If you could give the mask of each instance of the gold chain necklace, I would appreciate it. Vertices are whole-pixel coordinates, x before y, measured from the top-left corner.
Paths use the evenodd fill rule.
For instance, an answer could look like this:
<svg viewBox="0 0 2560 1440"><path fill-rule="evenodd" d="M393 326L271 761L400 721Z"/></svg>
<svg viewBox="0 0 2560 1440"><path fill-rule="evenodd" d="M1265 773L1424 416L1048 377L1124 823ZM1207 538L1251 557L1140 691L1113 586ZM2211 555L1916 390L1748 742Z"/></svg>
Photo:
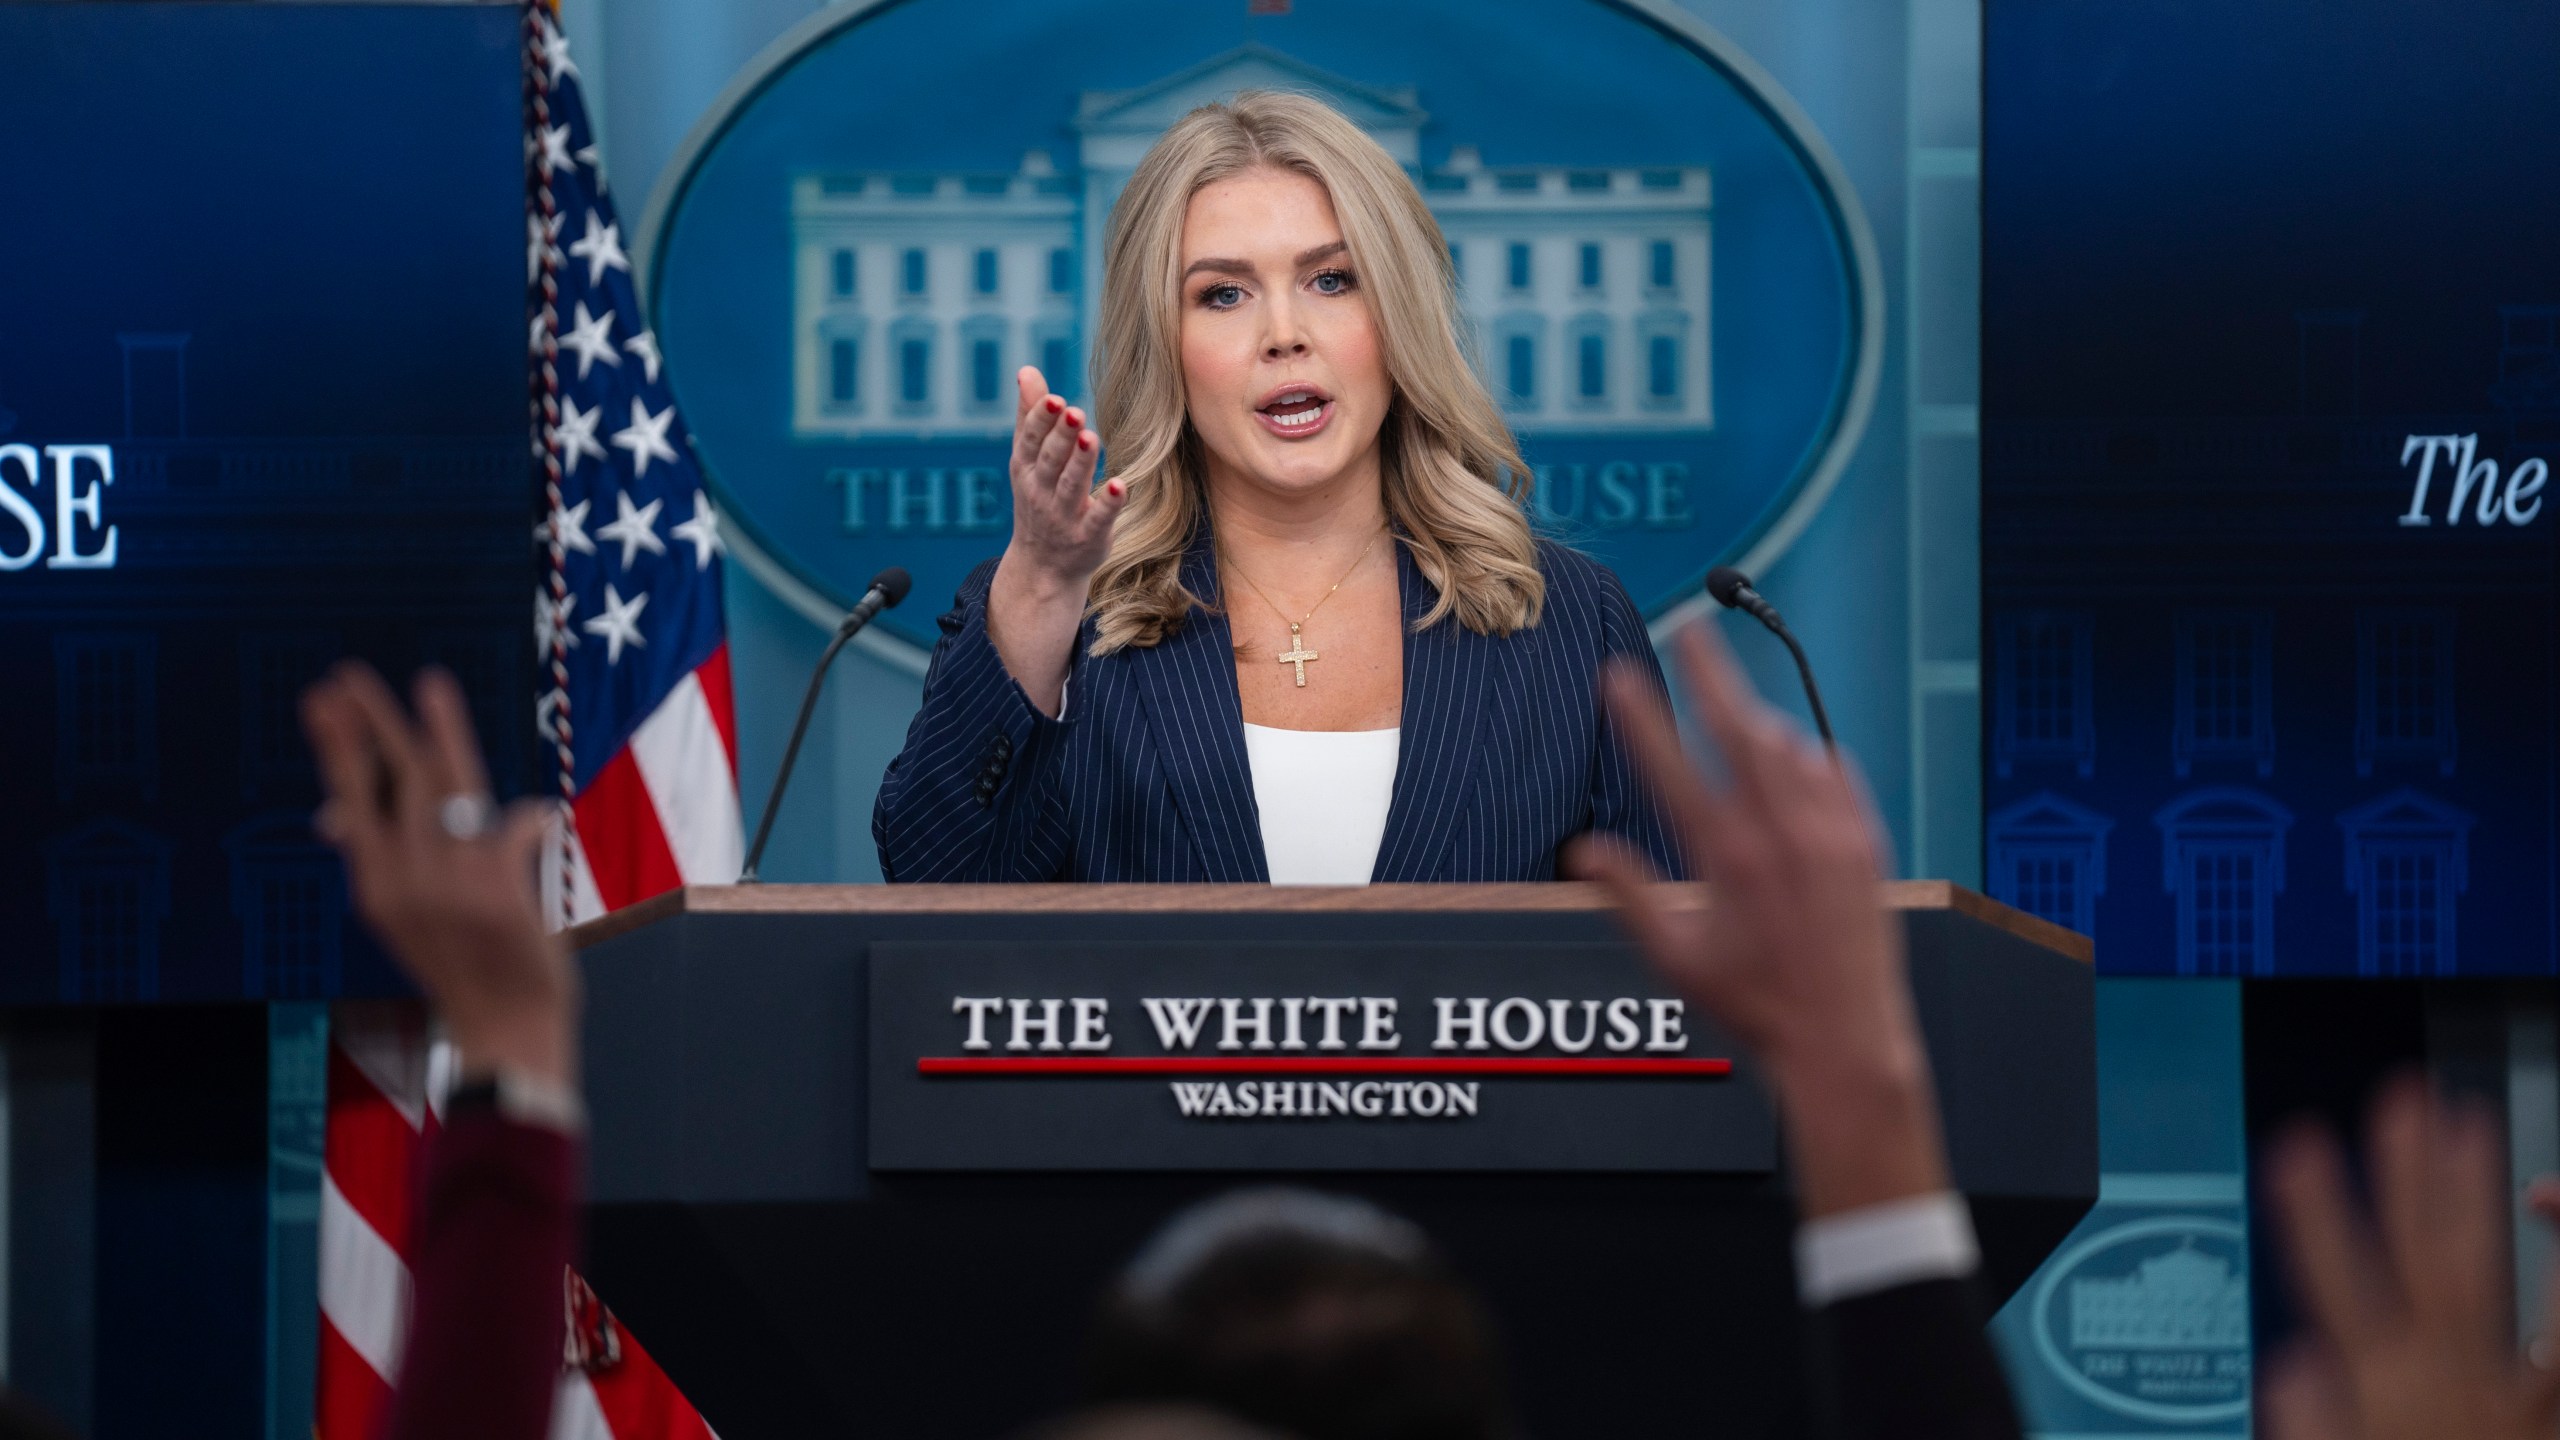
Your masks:
<svg viewBox="0 0 2560 1440"><path fill-rule="evenodd" d="M1320 659L1319 653L1306 648L1301 637L1301 626L1359 569L1386 531L1383 525L1347 570L1304 615L1294 621L1248 576L1222 555L1223 568L1237 576L1289 626L1291 640L1290 649L1276 656L1278 663L1295 665L1296 686L1303 689L1306 684L1306 663Z"/></svg>

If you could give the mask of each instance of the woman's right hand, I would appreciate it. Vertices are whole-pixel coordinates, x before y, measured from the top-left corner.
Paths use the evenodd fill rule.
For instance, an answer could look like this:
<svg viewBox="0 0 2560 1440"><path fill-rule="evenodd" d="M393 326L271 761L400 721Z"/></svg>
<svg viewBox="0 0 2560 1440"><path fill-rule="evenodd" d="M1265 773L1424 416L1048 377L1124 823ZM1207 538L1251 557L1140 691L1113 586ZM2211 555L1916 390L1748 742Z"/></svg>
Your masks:
<svg viewBox="0 0 2560 1440"><path fill-rule="evenodd" d="M992 583L989 598L989 635L1012 676L1044 714L1057 715L1090 580L1109 552L1113 526L1127 499L1127 482L1114 477L1098 488L1092 483L1101 445L1081 409L1050 393L1039 370L1027 365L1017 372L1018 406L1010 470L1013 499L1013 534Z"/></svg>
<svg viewBox="0 0 2560 1440"><path fill-rule="evenodd" d="M1010 470L1013 499L1013 534L1002 564L1011 568L1018 563L1049 584L1044 588L1083 590L1108 553L1114 521L1125 503L1126 483L1115 478L1097 489L1092 482L1101 446L1097 435L1086 425L1086 413L1049 391L1038 369L1025 365L1017 372L1018 406Z"/></svg>

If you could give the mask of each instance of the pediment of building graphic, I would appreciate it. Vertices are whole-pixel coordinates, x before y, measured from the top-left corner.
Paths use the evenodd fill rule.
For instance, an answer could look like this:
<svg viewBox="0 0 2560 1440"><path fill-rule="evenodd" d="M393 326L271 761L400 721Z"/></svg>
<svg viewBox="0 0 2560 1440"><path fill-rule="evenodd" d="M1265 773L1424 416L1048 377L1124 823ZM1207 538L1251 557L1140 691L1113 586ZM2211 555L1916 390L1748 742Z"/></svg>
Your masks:
<svg viewBox="0 0 2560 1440"><path fill-rule="evenodd" d="M306 811L270 811L257 814L227 832L222 843L236 862L325 862L334 867L336 854L313 835Z"/></svg>
<svg viewBox="0 0 2560 1440"><path fill-rule="evenodd" d="M1428 118L1413 86L1381 87L1350 79L1259 43L1246 43L1137 88L1117 91L1088 91L1081 95L1074 127L1084 134L1158 134L1192 109L1252 87L1317 93L1353 122L1380 139L1406 165L1417 162L1408 152L1412 135ZM1390 134L1406 140L1405 147L1387 142Z"/></svg>
<svg viewBox="0 0 2560 1440"><path fill-rule="evenodd" d="M2248 832L2281 833L2294 823L2293 813L2270 797L2241 787L2208 786L2187 793L2155 812L2154 820L2162 830L2177 833L2206 832Z"/></svg>
<svg viewBox="0 0 2560 1440"><path fill-rule="evenodd" d="M110 864L164 864L172 848L169 841L128 821L100 817L46 842L47 860L58 866L74 866Z"/></svg>
<svg viewBox="0 0 2560 1440"><path fill-rule="evenodd" d="M2099 839L2111 831L2115 822L2109 817L2046 789L1992 813L1986 820L1991 835L2006 840L2065 839Z"/></svg>
<svg viewBox="0 0 2560 1440"><path fill-rule="evenodd" d="M2406 785L2339 814L2337 824L2351 835L2376 838L2389 835L2441 835L2466 833L2476 821L2470 813Z"/></svg>

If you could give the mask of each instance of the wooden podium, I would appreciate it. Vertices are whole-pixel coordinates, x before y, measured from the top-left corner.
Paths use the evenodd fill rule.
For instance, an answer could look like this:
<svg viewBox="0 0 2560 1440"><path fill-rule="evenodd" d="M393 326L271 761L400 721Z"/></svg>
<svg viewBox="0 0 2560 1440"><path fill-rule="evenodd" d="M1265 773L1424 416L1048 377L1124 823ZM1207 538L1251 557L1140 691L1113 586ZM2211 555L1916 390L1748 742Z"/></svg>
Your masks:
<svg viewBox="0 0 2560 1440"><path fill-rule="evenodd" d="M687 888L577 929L588 991L586 1073L593 1118L587 1270L597 1289L728 1440L807 1435L993 1438L1072 1401L1080 1333L1097 1289L1173 1209L1238 1184L1285 1182L1368 1197L1425 1225L1483 1296L1503 1340L1528 1434L1782 1436L1805 1432L1803 1355L1793 1311L1792 1212L1783 1160L1757 1170L1511 1169L1499 1164L1433 1169L873 1169L871 1130L881 1071L873 1065L875 954L953 953L1158 955L1208 976L1226 951L1322 964L1334 952L1431 954L1446 975L1470 953L1592 954L1614 970L1635 963L1603 899L1588 886L763 886ZM1944 881L1888 885L1907 927L1914 992L1935 1070L1957 1185L1972 1204L1994 1302L2020 1285L2094 1201L2098 1182L2090 942Z"/></svg>

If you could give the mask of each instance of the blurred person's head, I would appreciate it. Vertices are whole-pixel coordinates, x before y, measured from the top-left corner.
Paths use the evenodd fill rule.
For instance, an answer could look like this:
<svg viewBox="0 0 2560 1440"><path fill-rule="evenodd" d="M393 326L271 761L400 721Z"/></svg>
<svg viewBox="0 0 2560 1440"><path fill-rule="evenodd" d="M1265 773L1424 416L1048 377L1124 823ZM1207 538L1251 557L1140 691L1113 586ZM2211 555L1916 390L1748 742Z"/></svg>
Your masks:
<svg viewBox="0 0 2560 1440"><path fill-rule="evenodd" d="M1176 1215L1132 1260L1103 1299L1088 1352L1088 1394L1098 1402L1193 1402L1310 1440L1497 1440L1513 1432L1490 1322L1418 1228L1363 1201L1290 1189L1253 1189L1218 1196Z"/></svg>
<svg viewBox="0 0 2560 1440"><path fill-rule="evenodd" d="M1091 375L1097 428L1110 447L1109 469L1130 485L1108 557L1091 584L1097 654L1158 643L1192 605L1179 567L1210 501L1282 507L1371 487L1439 597L1425 623L1453 614L1475 632L1502 635L1536 623L1544 593L1532 535L1519 503L1531 476L1500 410L1470 359L1454 269L1442 231L1403 166L1356 124L1311 95L1253 89L1187 113L1155 141L1112 206ZM1301 390L1322 402L1314 408L1289 398Z"/></svg>

